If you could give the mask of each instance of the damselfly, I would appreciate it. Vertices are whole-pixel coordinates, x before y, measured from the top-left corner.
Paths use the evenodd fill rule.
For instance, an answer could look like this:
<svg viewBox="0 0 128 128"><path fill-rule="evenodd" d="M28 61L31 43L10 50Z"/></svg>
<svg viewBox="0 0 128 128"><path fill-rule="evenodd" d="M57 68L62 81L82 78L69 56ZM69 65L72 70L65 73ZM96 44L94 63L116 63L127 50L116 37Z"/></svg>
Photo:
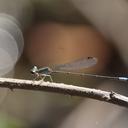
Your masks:
<svg viewBox="0 0 128 128"><path fill-rule="evenodd" d="M83 76L95 77L100 78L110 79L115 80L124 81L128 81L128 77L116 76L118 77L100 75L90 74L85 73L73 72L68 72L71 70L76 70L80 69L87 68L91 67L97 64L97 58L93 57L89 57L85 58L73 61L73 62L62 64L54 66L52 69L48 67L38 68L36 67L38 66L34 66L31 70L31 73L35 75L36 76L35 79L38 79L36 78L44 80L47 77L49 77L51 81L53 81L51 75L53 73L58 73L71 74Z"/></svg>

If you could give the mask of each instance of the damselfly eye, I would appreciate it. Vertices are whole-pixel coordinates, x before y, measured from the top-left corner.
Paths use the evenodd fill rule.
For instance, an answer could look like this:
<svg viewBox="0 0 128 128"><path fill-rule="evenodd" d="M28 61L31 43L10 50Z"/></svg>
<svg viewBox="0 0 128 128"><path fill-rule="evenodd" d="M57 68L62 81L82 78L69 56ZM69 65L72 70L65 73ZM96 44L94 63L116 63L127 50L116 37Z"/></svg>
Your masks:
<svg viewBox="0 0 128 128"><path fill-rule="evenodd" d="M37 66L35 66L30 70L31 74L35 74L38 70Z"/></svg>
<svg viewBox="0 0 128 128"><path fill-rule="evenodd" d="M30 73L32 74L36 73L32 70L30 70Z"/></svg>

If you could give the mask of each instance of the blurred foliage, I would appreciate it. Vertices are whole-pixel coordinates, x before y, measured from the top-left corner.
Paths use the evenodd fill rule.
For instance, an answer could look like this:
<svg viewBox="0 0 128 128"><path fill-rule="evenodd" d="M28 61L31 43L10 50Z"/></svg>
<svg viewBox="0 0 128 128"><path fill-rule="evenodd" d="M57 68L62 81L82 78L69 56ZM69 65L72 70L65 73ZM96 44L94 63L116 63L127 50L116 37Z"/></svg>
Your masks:
<svg viewBox="0 0 128 128"><path fill-rule="evenodd" d="M8 117L7 115L2 115L1 113L0 120L0 128L27 128L27 126L23 123L25 122L21 122L21 121L17 119L12 117Z"/></svg>

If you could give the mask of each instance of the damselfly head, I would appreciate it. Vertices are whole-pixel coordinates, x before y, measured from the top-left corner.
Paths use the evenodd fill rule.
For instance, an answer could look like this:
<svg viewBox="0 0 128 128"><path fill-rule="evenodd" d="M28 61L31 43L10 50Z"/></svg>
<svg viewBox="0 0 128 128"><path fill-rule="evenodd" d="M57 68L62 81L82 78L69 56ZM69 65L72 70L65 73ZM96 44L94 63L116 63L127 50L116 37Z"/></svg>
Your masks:
<svg viewBox="0 0 128 128"><path fill-rule="evenodd" d="M30 70L31 74L34 74L38 72L38 70L37 66L35 66Z"/></svg>

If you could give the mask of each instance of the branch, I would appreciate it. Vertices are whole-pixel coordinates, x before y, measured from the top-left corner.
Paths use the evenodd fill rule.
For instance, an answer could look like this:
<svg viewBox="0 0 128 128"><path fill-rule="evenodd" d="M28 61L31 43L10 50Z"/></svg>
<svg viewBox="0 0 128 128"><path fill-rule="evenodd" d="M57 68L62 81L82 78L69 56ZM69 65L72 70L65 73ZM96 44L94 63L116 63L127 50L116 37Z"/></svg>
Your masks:
<svg viewBox="0 0 128 128"><path fill-rule="evenodd" d="M12 90L15 89L21 89L32 90L37 91L35 90L42 91L53 92L63 94L67 94L73 96L77 96L91 98L97 100L103 101L111 103L125 107L128 107L128 97L118 94L114 92L109 92L96 89L87 88L83 87L74 86L72 85L68 85L61 83L55 83L36 81L25 80L17 79L4 78L0 78L0 87L8 88Z"/></svg>

